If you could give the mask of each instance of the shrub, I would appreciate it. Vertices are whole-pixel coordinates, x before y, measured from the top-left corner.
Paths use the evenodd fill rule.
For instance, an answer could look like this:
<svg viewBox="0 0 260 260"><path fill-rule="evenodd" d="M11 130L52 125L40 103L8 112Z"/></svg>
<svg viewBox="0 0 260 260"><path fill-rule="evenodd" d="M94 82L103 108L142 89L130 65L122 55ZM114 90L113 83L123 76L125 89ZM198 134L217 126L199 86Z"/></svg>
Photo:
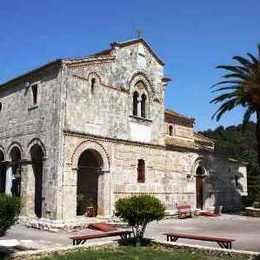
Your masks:
<svg viewBox="0 0 260 260"><path fill-rule="evenodd" d="M142 195L140 196L135 196L128 198L123 198L118 200L115 205L116 211L116 216L120 217L125 221L132 227L133 233L135 240L140 242L142 240L148 223L155 220L160 221L165 215L165 208L162 204L159 199L149 195Z"/></svg>
<svg viewBox="0 0 260 260"><path fill-rule="evenodd" d="M0 236L3 236L8 229L13 225L14 225L17 219L20 212L21 204L20 199L16 197L12 197L3 193L0 193Z"/></svg>

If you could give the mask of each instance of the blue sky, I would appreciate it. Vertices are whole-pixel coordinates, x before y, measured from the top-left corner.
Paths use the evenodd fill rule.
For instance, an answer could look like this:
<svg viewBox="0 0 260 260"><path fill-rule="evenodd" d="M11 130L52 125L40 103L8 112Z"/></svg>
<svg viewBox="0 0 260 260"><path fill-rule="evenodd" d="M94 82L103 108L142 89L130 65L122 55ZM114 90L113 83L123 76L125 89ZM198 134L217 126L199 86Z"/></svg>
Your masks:
<svg viewBox="0 0 260 260"><path fill-rule="evenodd" d="M76 0L72 1L54 0L35 1L31 0L1 1L0 10L0 23L1 27L0 42L0 79L1 83L13 77L56 58L82 56L108 47L111 42L135 38L137 28L143 30L143 36L166 63L165 73L173 79L167 89L165 102L167 107L196 118L196 128L199 130L216 127L221 124L226 126L240 122L242 109L237 110L227 115L218 123L210 119L217 106L208 103L211 97L210 86L220 78L221 72L215 69L215 65L230 63L232 56L243 54L249 51L255 53L257 44L260 40L260 13L260 0L197 1L151 0L97 1Z"/></svg>

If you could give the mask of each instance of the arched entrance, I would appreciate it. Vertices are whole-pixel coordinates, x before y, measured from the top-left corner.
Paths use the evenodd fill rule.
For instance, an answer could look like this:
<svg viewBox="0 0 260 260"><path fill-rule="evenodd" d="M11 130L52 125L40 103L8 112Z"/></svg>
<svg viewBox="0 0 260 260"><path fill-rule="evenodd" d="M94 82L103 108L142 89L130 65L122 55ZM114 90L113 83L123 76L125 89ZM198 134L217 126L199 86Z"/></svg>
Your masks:
<svg viewBox="0 0 260 260"><path fill-rule="evenodd" d="M12 196L15 196L20 197L21 195L21 153L19 148L15 146L16 147L13 147L10 153L11 160L12 166L12 172L11 181L11 192Z"/></svg>
<svg viewBox="0 0 260 260"><path fill-rule="evenodd" d="M99 178L103 165L103 161L101 156L96 150L90 149L86 149L81 155L78 162L77 183L77 214L78 216L86 214L88 208L89 210L89 216L91 215L96 216L98 211L98 188ZM93 212L91 212L92 210L93 208Z"/></svg>
<svg viewBox="0 0 260 260"><path fill-rule="evenodd" d="M43 199L42 192L42 188L43 168L43 160L44 154L42 148L37 144L35 144L31 147L30 152L34 177L34 184L35 188L34 199L34 209L35 215L39 218L43 217L42 216L42 203Z"/></svg>
<svg viewBox="0 0 260 260"><path fill-rule="evenodd" d="M204 189L203 180L205 173L205 169L201 166L199 165L196 170L196 208L202 210L204 205L204 196L203 191Z"/></svg>
<svg viewBox="0 0 260 260"><path fill-rule="evenodd" d="M6 178L6 166L2 164L1 163L2 162L4 161L4 154L0 149L0 189L0 193L4 193L5 192Z"/></svg>

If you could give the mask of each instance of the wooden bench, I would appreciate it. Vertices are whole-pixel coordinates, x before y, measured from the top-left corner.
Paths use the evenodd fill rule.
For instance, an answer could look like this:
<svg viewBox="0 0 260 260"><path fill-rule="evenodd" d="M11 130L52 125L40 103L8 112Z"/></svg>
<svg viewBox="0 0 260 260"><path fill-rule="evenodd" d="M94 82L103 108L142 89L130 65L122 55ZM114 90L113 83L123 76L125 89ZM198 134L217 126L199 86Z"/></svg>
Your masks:
<svg viewBox="0 0 260 260"><path fill-rule="evenodd" d="M187 204L178 204L180 205L176 205L176 207L178 211L178 218L181 218L192 217L192 215L191 206Z"/></svg>
<svg viewBox="0 0 260 260"><path fill-rule="evenodd" d="M120 236L121 239L126 239L131 237L132 231L115 231L111 232L106 232L100 233L102 232L95 234L81 234L69 237L73 240L73 245L78 245L83 244L88 240L94 239L107 237Z"/></svg>
<svg viewBox="0 0 260 260"><path fill-rule="evenodd" d="M167 237L167 241L174 242L175 242L180 238L189 239L206 241L211 242L217 242L217 243L221 248L232 249L232 242L235 241L234 239L224 238L209 236L203 236L190 234L176 233L165 233L164 235L168 236Z"/></svg>

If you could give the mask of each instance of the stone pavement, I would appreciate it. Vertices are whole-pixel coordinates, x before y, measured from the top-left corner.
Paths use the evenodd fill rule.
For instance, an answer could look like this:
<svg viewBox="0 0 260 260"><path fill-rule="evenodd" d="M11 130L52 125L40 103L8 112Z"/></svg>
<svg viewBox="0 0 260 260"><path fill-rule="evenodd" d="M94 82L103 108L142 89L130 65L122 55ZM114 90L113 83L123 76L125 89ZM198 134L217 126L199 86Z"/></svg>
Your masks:
<svg viewBox="0 0 260 260"><path fill-rule="evenodd" d="M244 250L248 250L260 252L260 218L256 218L243 216L233 215L228 215L224 214L224 215L217 217L198 217L183 219L173 219L163 220L158 223L152 223L148 229L146 235L149 237L166 240L162 233L172 231L183 233L189 233L199 235L210 235L214 236L223 237L233 238L236 240L233 244L234 249ZM212 242L199 241L193 240L179 239L177 242L188 244L194 244L207 246L214 247L218 247L216 243Z"/></svg>
<svg viewBox="0 0 260 260"><path fill-rule="evenodd" d="M205 235L222 236L236 239L233 245L234 249L258 251L260 253L260 218L256 218L234 215L221 215L223 216L213 218L207 217L197 217L186 219L168 219L152 223L147 227L146 237L166 240L162 233L169 231ZM18 224L8 231L7 235L0 238L0 245L2 240L16 239L23 246L27 248L41 249L67 246L72 244L71 240L69 239L70 233L63 231L56 233L29 228L28 228L21 224ZM209 246L213 247L217 247L216 243L200 241L180 239L178 242L188 244ZM88 243L94 243L97 241L105 241L118 239L116 237L114 238L107 238L89 241Z"/></svg>

